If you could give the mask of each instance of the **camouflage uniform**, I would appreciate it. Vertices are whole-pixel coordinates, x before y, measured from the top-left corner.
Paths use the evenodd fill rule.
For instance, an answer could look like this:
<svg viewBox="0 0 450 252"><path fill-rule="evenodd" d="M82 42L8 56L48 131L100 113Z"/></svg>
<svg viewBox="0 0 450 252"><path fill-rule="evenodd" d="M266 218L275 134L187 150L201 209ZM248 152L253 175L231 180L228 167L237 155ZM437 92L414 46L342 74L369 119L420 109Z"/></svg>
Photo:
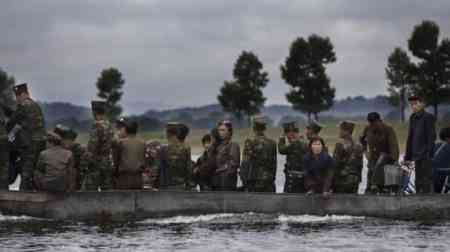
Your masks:
<svg viewBox="0 0 450 252"><path fill-rule="evenodd" d="M288 144L287 145L285 137L280 137L278 144L278 150L281 155L286 155L286 162L284 171L286 179L285 181L284 190L285 193L302 193L306 192L304 185L305 173L303 165L303 159L307 151L307 146L304 142L299 139Z"/></svg>
<svg viewBox="0 0 450 252"><path fill-rule="evenodd" d="M336 143L335 150L333 156L335 160L336 164L334 179L335 193L357 193L359 184L361 180L361 173L363 165L362 149L361 145L354 142L352 138L342 139L340 142Z"/></svg>
<svg viewBox="0 0 450 252"><path fill-rule="evenodd" d="M159 174L160 158L160 154L161 144L156 141L146 142L145 157L145 166L143 176L143 188L159 188Z"/></svg>
<svg viewBox="0 0 450 252"><path fill-rule="evenodd" d="M81 189L82 181L83 181L85 176L82 171L86 171L88 167L88 162L87 151L85 147L78 143L73 143L69 148L73 155L74 164L75 180L75 187L76 191Z"/></svg>
<svg viewBox="0 0 450 252"><path fill-rule="evenodd" d="M395 132L393 128L381 122L380 126L370 125L365 128L363 132L364 139L367 143L367 147L368 149L367 154L369 171L368 176L369 183L368 188L372 186L377 186L379 190L384 187L384 165L389 164L393 164L397 162L399 158L399 146Z"/></svg>
<svg viewBox="0 0 450 252"><path fill-rule="evenodd" d="M111 124L106 120L97 120L91 130L87 149L89 157L89 165L88 170L82 173L84 180L82 188L85 190L97 190L99 186L103 190L113 189L113 171L112 166L111 151L114 134Z"/></svg>
<svg viewBox="0 0 450 252"><path fill-rule="evenodd" d="M33 190L33 172L38 158L41 151L45 149L46 143L46 135L44 117L40 106L30 98L27 98L26 100L17 106L17 110L13 114L9 124L14 128L19 128L16 134L13 143L13 147L19 154L19 162L17 166L22 172L22 177L21 190Z"/></svg>
<svg viewBox="0 0 450 252"><path fill-rule="evenodd" d="M59 146L53 146L41 152L37 163L37 167L34 173L35 179L35 184L39 190L52 191L73 191L75 188L75 186L73 178L74 174L73 167L73 157L71 152L63 147L58 145Z"/></svg>
<svg viewBox="0 0 450 252"><path fill-rule="evenodd" d="M160 165L159 170L160 184L160 188L165 189L188 190L192 189L193 186L192 173L191 150L189 146L188 146L183 143L170 143L161 149Z"/></svg>

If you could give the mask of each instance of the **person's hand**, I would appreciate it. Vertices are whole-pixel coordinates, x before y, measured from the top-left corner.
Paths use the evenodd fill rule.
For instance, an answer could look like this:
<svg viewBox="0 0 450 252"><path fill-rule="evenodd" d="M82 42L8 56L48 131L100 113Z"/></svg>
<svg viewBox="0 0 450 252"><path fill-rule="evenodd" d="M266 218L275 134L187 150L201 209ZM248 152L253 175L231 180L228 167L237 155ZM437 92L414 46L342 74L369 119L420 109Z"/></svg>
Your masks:
<svg viewBox="0 0 450 252"><path fill-rule="evenodd" d="M330 192L323 192L322 195L324 198L329 198L330 197L332 193Z"/></svg>

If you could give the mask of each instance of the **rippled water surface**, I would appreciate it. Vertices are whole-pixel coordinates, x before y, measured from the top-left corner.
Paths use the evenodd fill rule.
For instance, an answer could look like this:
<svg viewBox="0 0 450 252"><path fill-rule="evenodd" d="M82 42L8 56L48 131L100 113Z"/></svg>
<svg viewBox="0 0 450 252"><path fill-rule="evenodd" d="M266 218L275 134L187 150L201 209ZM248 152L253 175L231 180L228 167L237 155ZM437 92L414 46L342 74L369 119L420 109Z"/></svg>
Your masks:
<svg viewBox="0 0 450 252"><path fill-rule="evenodd" d="M450 223L427 223L407 222L348 216L294 216L248 213L244 214L227 214L192 216L182 216L160 219L148 219L140 222L97 224L58 222L27 217L13 217L0 215L0 251L7 251L450 251Z"/></svg>

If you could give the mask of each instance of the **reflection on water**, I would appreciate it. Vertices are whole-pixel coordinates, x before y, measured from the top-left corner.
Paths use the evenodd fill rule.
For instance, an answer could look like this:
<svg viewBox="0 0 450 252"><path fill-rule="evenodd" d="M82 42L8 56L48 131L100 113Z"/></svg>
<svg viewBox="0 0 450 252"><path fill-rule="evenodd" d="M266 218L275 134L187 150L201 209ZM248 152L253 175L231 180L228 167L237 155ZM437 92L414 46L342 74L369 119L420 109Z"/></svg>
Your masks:
<svg viewBox="0 0 450 252"><path fill-rule="evenodd" d="M34 219L15 219L3 216L0 227L0 251L174 251L288 251L424 251L448 251L449 246L450 223L434 223L424 224L420 223L345 216L297 216L248 213L246 214L225 214L176 217L160 219L149 219L137 222L113 223L106 225L89 225L81 223L62 222Z"/></svg>

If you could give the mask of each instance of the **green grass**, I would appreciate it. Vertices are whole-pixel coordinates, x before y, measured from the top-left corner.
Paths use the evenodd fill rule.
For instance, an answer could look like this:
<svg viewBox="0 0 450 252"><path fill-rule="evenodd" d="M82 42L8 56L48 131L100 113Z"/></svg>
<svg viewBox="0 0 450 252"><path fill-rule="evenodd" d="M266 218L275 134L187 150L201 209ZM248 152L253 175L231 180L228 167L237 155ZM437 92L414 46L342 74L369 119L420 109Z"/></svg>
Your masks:
<svg viewBox="0 0 450 252"><path fill-rule="evenodd" d="M338 136L339 130L336 122L320 122L324 127L321 133L321 135L326 142L330 151L333 151L335 144L338 140ZM192 147L192 154L198 154L202 151L201 140L204 134L208 133L210 130L202 129L193 129L187 139L187 143ZM401 152L404 152L408 128L408 124L399 122L386 122L395 129L400 146ZM239 143L242 148L246 138L252 134L251 129L235 129L234 132L233 140ZM156 140L166 144L165 134L162 130L158 132L144 132L139 135L147 141L150 140ZM269 128L267 131L267 136L277 141L282 132L282 129L278 127L274 128ZM354 140L358 139L363 129L368 123L361 121L357 122L357 126L354 133ZM80 134L79 139L78 139L82 144L86 144L88 140L88 134ZM302 127L301 131L302 135L304 131Z"/></svg>

